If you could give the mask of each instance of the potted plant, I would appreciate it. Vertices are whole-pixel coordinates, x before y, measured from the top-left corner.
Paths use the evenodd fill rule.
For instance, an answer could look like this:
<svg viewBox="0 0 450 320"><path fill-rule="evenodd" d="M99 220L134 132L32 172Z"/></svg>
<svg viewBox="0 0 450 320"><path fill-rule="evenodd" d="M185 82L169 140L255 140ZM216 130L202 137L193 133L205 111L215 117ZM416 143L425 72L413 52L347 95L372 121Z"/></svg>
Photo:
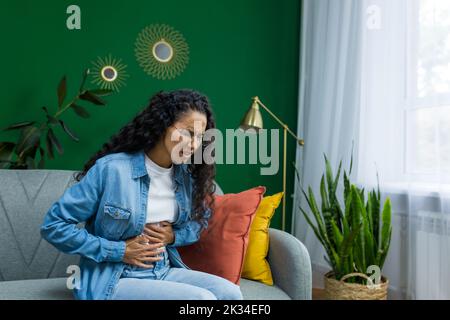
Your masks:
<svg viewBox="0 0 450 320"><path fill-rule="evenodd" d="M347 174L344 169L343 182L344 189L343 196L344 202L342 206L336 194L341 171L342 160L339 165L338 171L335 177L326 155L324 155L326 172L321 178L320 187L321 204L319 206L311 186L306 192L301 186L301 191L305 198L313 217L313 220L302 207L299 208L318 239L326 251L325 259L332 270L325 275L325 292L328 299L387 299L388 278L382 276L381 272L388 252L392 233L391 218L391 205L388 197L381 208L380 203L380 191L378 182L377 189L369 192L366 200L364 190L351 183ZM349 176L352 169L352 159L350 165ZM299 181L298 171L296 177Z"/></svg>
<svg viewBox="0 0 450 320"><path fill-rule="evenodd" d="M75 142L80 141L77 136L61 118L61 115L67 110L72 109L76 114L82 118L89 118L90 114L83 106L79 105L79 101L84 101L99 106L104 106L107 102L100 97L112 94L114 90L101 88L91 89L84 89L85 83L90 72L87 68L83 74L82 81L77 94L71 100L67 99L67 85L66 76L63 77L57 88L57 94L58 102L56 111L52 116L46 106L42 107L45 117L45 121L41 122L37 121L24 121L10 125L0 131L10 131L8 130L20 131L17 142L4 141L0 141L0 169L44 169L45 153L47 152L49 158L53 160L55 148L59 154L63 154L64 150L54 130L56 127L60 127ZM67 100L70 100L65 104L63 103ZM38 153L40 158L38 162Z"/></svg>

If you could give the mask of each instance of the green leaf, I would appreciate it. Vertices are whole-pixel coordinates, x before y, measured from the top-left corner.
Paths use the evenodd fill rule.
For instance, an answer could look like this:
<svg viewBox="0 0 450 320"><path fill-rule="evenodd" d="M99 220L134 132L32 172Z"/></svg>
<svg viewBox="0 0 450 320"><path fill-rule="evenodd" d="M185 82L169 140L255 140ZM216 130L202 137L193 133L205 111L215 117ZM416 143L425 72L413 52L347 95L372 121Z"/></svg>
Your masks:
<svg viewBox="0 0 450 320"><path fill-rule="evenodd" d="M382 253L380 259L378 263L378 267L379 265L380 269L382 269L386 258L389 250L389 245L391 240L392 232L392 226L389 231L388 238L386 241L386 244L382 251Z"/></svg>
<svg viewBox="0 0 450 320"><path fill-rule="evenodd" d="M89 91L86 91L80 95L80 99L90 102L96 105L102 105L100 106L106 105L106 102L101 99L97 96Z"/></svg>
<svg viewBox="0 0 450 320"><path fill-rule="evenodd" d="M31 126L27 126L22 129L21 135L17 144L16 151L15 151L17 155L21 158L25 155L25 153L29 151L39 142L41 133L39 129L36 127Z"/></svg>
<svg viewBox="0 0 450 320"><path fill-rule="evenodd" d="M340 216L342 215L342 211L339 205L339 203L336 197L336 191L340 174L342 161L339 166L338 172L335 178L333 176L333 172L329 161L325 154L324 155L326 171L326 180L328 188L328 196L329 200L330 214L337 224L338 228L341 229Z"/></svg>
<svg viewBox="0 0 450 320"><path fill-rule="evenodd" d="M353 218L352 225L354 226L359 224L362 219L361 204L360 195L358 190L355 185L351 185L352 199L353 197L352 205L353 213L352 211ZM359 257L359 267L364 273L366 269L365 244L365 240L364 233L359 233L358 241L356 241L356 246ZM364 227L364 220L363 225Z"/></svg>
<svg viewBox="0 0 450 320"><path fill-rule="evenodd" d="M332 257L334 261L335 265L335 269L334 271L337 277L339 277L339 278L343 276L341 273L342 273L341 268L341 259L333 247L330 247L331 255L330 259Z"/></svg>
<svg viewBox="0 0 450 320"><path fill-rule="evenodd" d="M79 142L79 139L62 120L59 120L59 122L61 125L63 129L74 141Z"/></svg>
<svg viewBox="0 0 450 320"><path fill-rule="evenodd" d="M343 236L341 232L337 226L336 222L333 220L331 220L331 224L334 237L336 246L336 250L339 251L341 247L341 245L343 241Z"/></svg>
<svg viewBox="0 0 450 320"><path fill-rule="evenodd" d="M328 197L327 192L325 187L324 176L323 174L322 176L320 185L320 189L322 200L322 211L328 210L329 208Z"/></svg>
<svg viewBox="0 0 450 320"><path fill-rule="evenodd" d="M25 164L26 162L27 169L35 169L36 167L34 160L32 157L28 156L26 159Z"/></svg>
<svg viewBox="0 0 450 320"><path fill-rule="evenodd" d="M369 196L369 200L371 208L372 214L372 219L373 231L374 239L376 243L376 248L377 250L380 246L381 237L380 230L380 214L381 216L380 207L380 201L379 201L375 191L372 191L370 195Z"/></svg>
<svg viewBox="0 0 450 320"><path fill-rule="evenodd" d="M336 245L334 236L332 228L333 217L330 211L328 210L326 210L322 212L322 214L324 218L325 227L327 235L327 237L332 245Z"/></svg>
<svg viewBox="0 0 450 320"><path fill-rule="evenodd" d="M325 226L323 221L317 208L317 207L312 189L309 186L310 197L307 196L305 191L304 191L302 187L301 190L315 218L317 223L317 227L325 244L324 247L327 248L327 246L331 246L331 244L327 236Z"/></svg>
<svg viewBox="0 0 450 320"><path fill-rule="evenodd" d="M318 209L314 194L311 187L309 187L308 189L309 195L309 199L307 196L307 201L310 206L310 208L318 223L318 225L324 235L324 240L328 240L325 227L324 222L321 217L320 213Z"/></svg>
<svg viewBox="0 0 450 320"><path fill-rule="evenodd" d="M385 250L388 249L389 245L389 235L391 228L391 205L390 198L387 198L384 205L383 209L382 218L381 241L381 249Z"/></svg>
<svg viewBox="0 0 450 320"><path fill-rule="evenodd" d="M45 111L47 119L47 123L52 124L58 124L58 121L54 116L50 115L46 107L45 106L41 108Z"/></svg>
<svg viewBox="0 0 450 320"><path fill-rule="evenodd" d="M360 194L361 202L364 203L365 203L365 194L364 190L365 191L363 187L360 191L358 188Z"/></svg>
<svg viewBox="0 0 450 320"><path fill-rule="evenodd" d="M37 167L39 169L44 169L45 163L45 156L44 158L45 154L44 149L41 147L39 147L40 156L40 160Z"/></svg>
<svg viewBox="0 0 450 320"><path fill-rule="evenodd" d="M49 158L51 159L55 159L54 158L53 144L50 138L49 130L48 132L47 130L46 141L46 146Z"/></svg>
<svg viewBox="0 0 450 320"><path fill-rule="evenodd" d="M353 153L354 145L354 141L352 141L351 157L349 172L349 175L351 175L353 164Z"/></svg>
<svg viewBox="0 0 450 320"><path fill-rule="evenodd" d="M347 197L350 192L350 182L346 172L344 170L344 199L348 198Z"/></svg>
<svg viewBox="0 0 450 320"><path fill-rule="evenodd" d="M94 90L89 90L87 91L97 96L107 96L115 92L113 91L115 90L105 89L92 89Z"/></svg>
<svg viewBox="0 0 450 320"><path fill-rule="evenodd" d="M342 161L340 161L337 174L336 175L333 185L333 188L336 192L338 184L341 171L342 163Z"/></svg>
<svg viewBox="0 0 450 320"><path fill-rule="evenodd" d="M310 219L308 215L303 209L304 208L299 207L299 208L303 214L305 218L305 219L309 225L313 230L318 240L321 242L324 247L326 246L324 241L321 235L319 230L318 229L313 223L311 219Z"/></svg>
<svg viewBox="0 0 450 320"><path fill-rule="evenodd" d="M374 242L373 235L370 228L370 223L368 215L363 203L364 199L360 198L358 199L357 200L358 204L357 204L360 208L363 224L363 230L364 234L365 246L364 251L365 249L366 262L368 262L368 265L372 264L375 258L376 250L374 246Z"/></svg>
<svg viewBox="0 0 450 320"><path fill-rule="evenodd" d="M366 207L366 211L368 223L368 232L370 232L371 240L372 238L372 243L369 249L371 253L371 260L376 259L377 249L378 251L378 245L377 236L374 232L373 225L373 211L371 198L372 196L372 192L369 192Z"/></svg>
<svg viewBox="0 0 450 320"><path fill-rule="evenodd" d="M324 231L322 231L317 227L313 224L307 213L300 207L299 208L303 214L307 222L313 230L318 240L320 241L331 260L331 262L329 261L330 267L331 265L334 270L338 269L336 267L336 263L332 253L332 248L330 243L326 238Z"/></svg>
<svg viewBox="0 0 450 320"><path fill-rule="evenodd" d="M57 89L58 101L58 109L60 109L64 101L66 96L67 86L66 80L66 76L64 76L61 80L59 84Z"/></svg>
<svg viewBox="0 0 450 320"><path fill-rule="evenodd" d="M380 188L379 181L379 177L378 170L376 174L377 178L377 193L378 201L380 201L381 197Z"/></svg>
<svg viewBox="0 0 450 320"><path fill-rule="evenodd" d="M353 272L353 264L354 266L353 253L352 255L355 245L355 240L359 234L363 224L357 225L359 226L354 226L352 230L346 233L344 239L340 248L339 254L343 263L343 268L345 268L345 274Z"/></svg>
<svg viewBox="0 0 450 320"><path fill-rule="evenodd" d="M58 124L58 120L54 117L50 115L47 115L47 122L50 124Z"/></svg>
<svg viewBox="0 0 450 320"><path fill-rule="evenodd" d="M9 161L11 161L13 155L13 151L15 146L15 143L9 142L0 142L0 169L7 168L9 164Z"/></svg>
<svg viewBox="0 0 450 320"><path fill-rule="evenodd" d="M34 121L25 121L27 122L22 122L11 125L1 130L3 131L12 130L21 129L25 127L33 125L36 122Z"/></svg>
<svg viewBox="0 0 450 320"><path fill-rule="evenodd" d="M83 107L80 106L73 103L69 106L74 110L77 115L83 118L89 118L90 116L90 115L87 110Z"/></svg>
<svg viewBox="0 0 450 320"><path fill-rule="evenodd" d="M352 209L353 197L352 192L349 192L346 197L345 200L345 218L351 225L354 220L353 219L353 213Z"/></svg>
<svg viewBox="0 0 450 320"><path fill-rule="evenodd" d="M49 128L48 131L48 137L51 142L51 144L55 147L59 154L63 154L63 148L60 143L56 136L51 128Z"/></svg>
<svg viewBox="0 0 450 320"><path fill-rule="evenodd" d="M344 237L348 236L350 233L350 227L346 218L344 214L342 217L342 220L343 232L342 232Z"/></svg>
<svg viewBox="0 0 450 320"><path fill-rule="evenodd" d="M334 187L333 179L333 175L331 165L329 161L326 156L327 155L324 155L326 167L326 178L328 187L329 195L334 194L333 185Z"/></svg>
<svg viewBox="0 0 450 320"><path fill-rule="evenodd" d="M373 216L371 198L371 192L369 192L368 195L368 197L366 205L366 212L369 224L369 229L372 234L373 234Z"/></svg>
<svg viewBox="0 0 450 320"><path fill-rule="evenodd" d="M82 80L80 85L79 92L80 93L84 90L84 86L88 76L90 72L90 70L89 69L85 69L83 72Z"/></svg>
<svg viewBox="0 0 450 320"><path fill-rule="evenodd" d="M362 226L362 224L358 224L360 225L354 226L354 227L348 236L345 237L342 244L340 252L340 256L346 259L349 255L353 244L355 239L358 235Z"/></svg>
<svg viewBox="0 0 450 320"><path fill-rule="evenodd" d="M358 241L356 240L354 244L353 256L354 264L354 270L358 272L364 270L364 269L361 256L361 251L360 246ZM358 237L359 239L359 236Z"/></svg>

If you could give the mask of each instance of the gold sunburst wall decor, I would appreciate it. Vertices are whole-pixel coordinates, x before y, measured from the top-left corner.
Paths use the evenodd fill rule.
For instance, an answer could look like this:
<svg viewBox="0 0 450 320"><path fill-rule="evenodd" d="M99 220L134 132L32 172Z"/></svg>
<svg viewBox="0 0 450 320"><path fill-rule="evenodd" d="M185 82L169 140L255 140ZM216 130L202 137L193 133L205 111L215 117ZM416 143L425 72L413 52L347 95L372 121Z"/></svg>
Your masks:
<svg viewBox="0 0 450 320"><path fill-rule="evenodd" d="M106 57L98 57L97 60L92 62L93 66L91 73L93 77L92 79L92 83L98 85L103 89L107 89L112 90L119 92L119 88L125 85L125 79L129 77L126 71L127 66L121 62L121 59L113 58L110 54Z"/></svg>
<svg viewBox="0 0 450 320"><path fill-rule="evenodd" d="M163 24L154 24L146 27L139 33L135 43L135 53L137 61L146 73L158 79L166 80L173 79L184 71L189 61L189 47L182 34L170 26Z"/></svg>

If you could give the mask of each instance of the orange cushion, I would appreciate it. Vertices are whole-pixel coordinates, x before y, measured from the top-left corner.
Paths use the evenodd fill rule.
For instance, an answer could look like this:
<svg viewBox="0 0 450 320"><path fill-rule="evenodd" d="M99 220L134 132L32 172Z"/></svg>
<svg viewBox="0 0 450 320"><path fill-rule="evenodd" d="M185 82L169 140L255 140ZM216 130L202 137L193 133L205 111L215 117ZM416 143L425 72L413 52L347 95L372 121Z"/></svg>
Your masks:
<svg viewBox="0 0 450 320"><path fill-rule="evenodd" d="M214 195L215 199L214 213L209 220L208 228L203 231L199 241L189 246L181 247L177 248L183 261L192 269L217 275L227 279L232 282L239 285L248 243L250 228L256 212L266 190L265 186L259 186L236 194L232 193L223 195Z"/></svg>

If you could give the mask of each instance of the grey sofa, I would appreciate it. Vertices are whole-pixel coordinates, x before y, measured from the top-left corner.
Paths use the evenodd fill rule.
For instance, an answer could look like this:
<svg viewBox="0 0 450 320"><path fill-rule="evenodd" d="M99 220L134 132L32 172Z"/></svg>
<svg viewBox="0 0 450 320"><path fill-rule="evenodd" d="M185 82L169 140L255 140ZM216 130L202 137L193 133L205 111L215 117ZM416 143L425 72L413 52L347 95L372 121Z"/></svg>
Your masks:
<svg viewBox="0 0 450 320"><path fill-rule="evenodd" d="M0 299L73 299L71 290L67 289L66 282L69 275L66 271L68 266L78 264L78 256L62 254L40 237L39 228L48 209L63 193L65 189L75 183L72 176L75 171L59 170L0 170ZM311 299L311 267L310 260L307 250L299 240L288 233L270 228L270 246L268 259L273 275L275 286L268 286L261 283L241 278L241 289L246 300ZM218 184L216 194L223 194Z"/></svg>

